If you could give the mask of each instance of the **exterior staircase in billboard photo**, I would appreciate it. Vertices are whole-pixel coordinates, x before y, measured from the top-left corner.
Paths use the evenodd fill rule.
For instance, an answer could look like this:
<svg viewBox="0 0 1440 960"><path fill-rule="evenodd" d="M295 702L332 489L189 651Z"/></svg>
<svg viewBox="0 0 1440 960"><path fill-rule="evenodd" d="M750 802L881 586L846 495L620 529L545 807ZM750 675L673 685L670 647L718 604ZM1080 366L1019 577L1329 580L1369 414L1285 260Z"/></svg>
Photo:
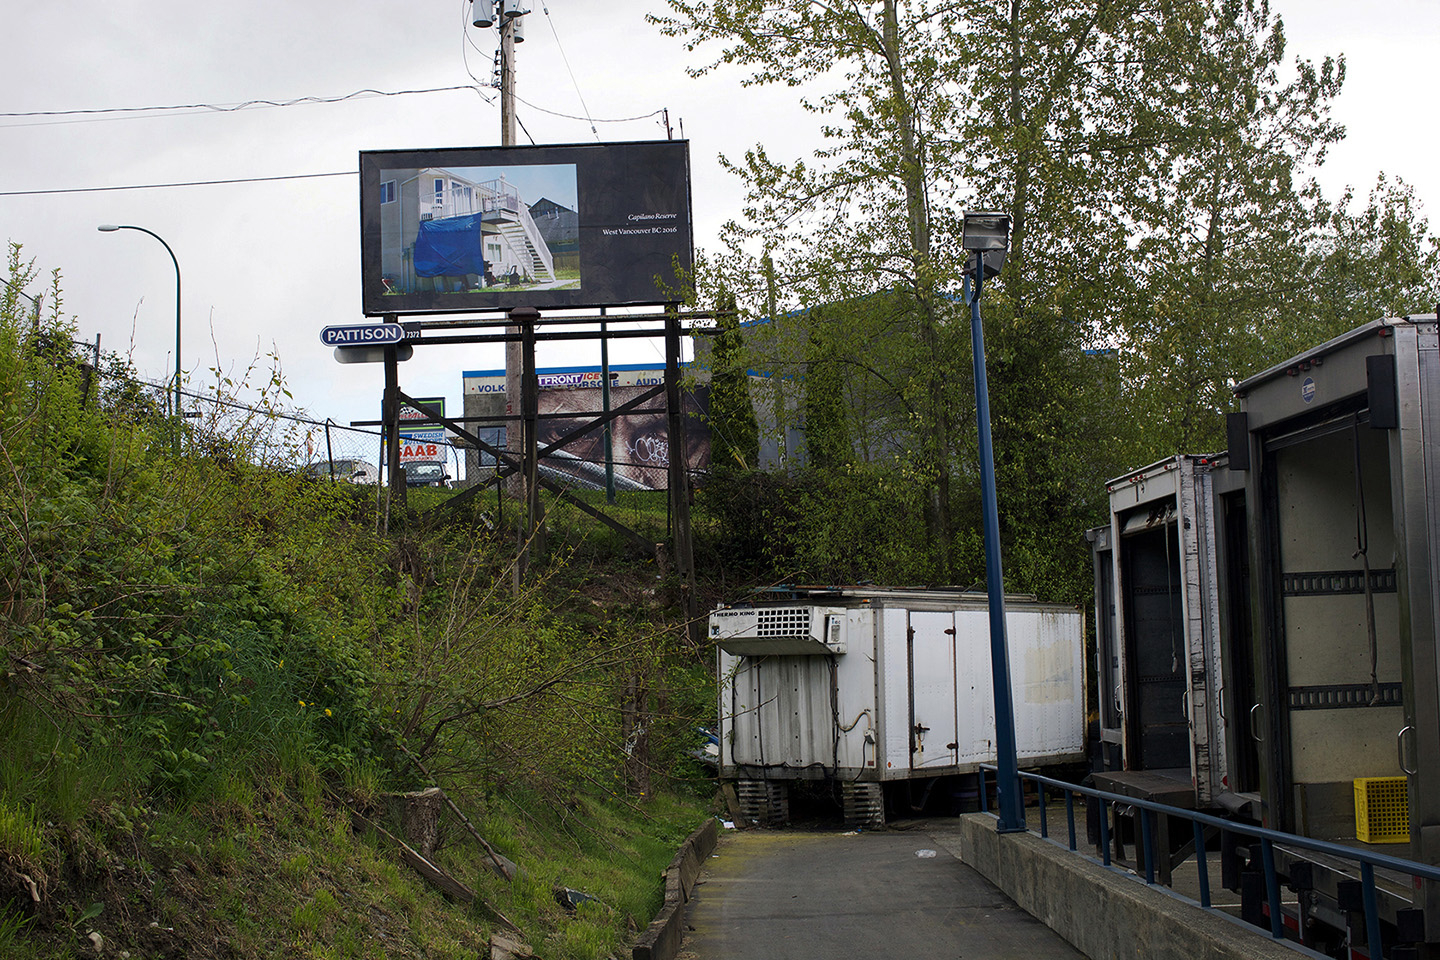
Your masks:
<svg viewBox="0 0 1440 960"><path fill-rule="evenodd" d="M552 254L543 239L528 210L522 206L514 218L506 217L495 222L495 226L515 251L526 260L526 269L536 281L549 282L555 279Z"/></svg>

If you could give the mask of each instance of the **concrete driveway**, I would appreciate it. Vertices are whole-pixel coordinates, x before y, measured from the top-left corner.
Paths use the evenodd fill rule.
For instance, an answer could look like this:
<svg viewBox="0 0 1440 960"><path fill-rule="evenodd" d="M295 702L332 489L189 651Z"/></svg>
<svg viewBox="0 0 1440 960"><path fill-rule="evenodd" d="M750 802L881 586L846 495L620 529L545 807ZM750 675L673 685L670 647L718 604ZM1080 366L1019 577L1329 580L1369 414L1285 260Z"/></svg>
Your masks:
<svg viewBox="0 0 1440 960"><path fill-rule="evenodd" d="M1023 910L945 848L949 839L943 822L919 822L906 828L857 833L780 831L726 831L695 888L688 910L688 926L680 960L828 960L883 958L951 960L1085 958L1069 944Z"/></svg>

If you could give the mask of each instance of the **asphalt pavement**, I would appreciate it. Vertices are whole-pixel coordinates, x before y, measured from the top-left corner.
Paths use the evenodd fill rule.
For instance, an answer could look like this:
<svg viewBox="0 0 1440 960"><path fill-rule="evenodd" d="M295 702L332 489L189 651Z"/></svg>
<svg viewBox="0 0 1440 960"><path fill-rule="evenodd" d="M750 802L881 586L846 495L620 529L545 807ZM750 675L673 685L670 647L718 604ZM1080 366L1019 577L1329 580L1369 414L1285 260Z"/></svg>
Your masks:
<svg viewBox="0 0 1440 960"><path fill-rule="evenodd" d="M948 836L943 821L908 823L905 828L857 832L723 831L719 846L706 865L690 901L680 960L843 960L847 958L904 958L908 960L1085 959L1072 946L1022 909L947 849Z"/></svg>

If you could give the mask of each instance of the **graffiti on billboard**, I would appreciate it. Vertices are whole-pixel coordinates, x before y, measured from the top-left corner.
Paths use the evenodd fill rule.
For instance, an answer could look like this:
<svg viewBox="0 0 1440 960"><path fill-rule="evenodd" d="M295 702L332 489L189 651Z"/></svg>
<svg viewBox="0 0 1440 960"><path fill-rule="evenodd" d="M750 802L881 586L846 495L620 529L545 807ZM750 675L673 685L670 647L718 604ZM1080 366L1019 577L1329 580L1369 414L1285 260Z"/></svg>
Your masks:
<svg viewBox="0 0 1440 960"><path fill-rule="evenodd" d="M648 400L641 408L612 421L612 462L617 489L662 490L667 489L670 440L663 395ZM542 460L542 468L556 479L596 489L604 489L606 459L602 426L595 426ZM541 390L538 407L541 415L575 413L575 418L542 419L538 439L543 448L592 419L600 406L599 390L580 388ZM709 391L683 394L687 461L691 473L709 468L709 432L704 417L704 403ZM654 387L638 385L611 387L611 408L616 408L636 398Z"/></svg>

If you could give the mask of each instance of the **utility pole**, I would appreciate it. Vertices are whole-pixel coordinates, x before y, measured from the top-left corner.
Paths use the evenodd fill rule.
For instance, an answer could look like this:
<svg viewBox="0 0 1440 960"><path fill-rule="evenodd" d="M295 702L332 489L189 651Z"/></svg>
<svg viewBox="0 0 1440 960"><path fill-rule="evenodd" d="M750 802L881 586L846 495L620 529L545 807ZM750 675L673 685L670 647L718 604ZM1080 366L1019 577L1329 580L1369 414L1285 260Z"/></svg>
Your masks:
<svg viewBox="0 0 1440 960"><path fill-rule="evenodd" d="M498 16L497 26L500 36L500 81L501 121L500 140L501 146L514 146L516 142L515 81L515 51L514 30L517 17L506 16L508 3L496 3ZM507 416L514 416L521 413L523 353L519 327L507 327L508 340L505 349L505 391ZM524 487L525 473L514 473L509 484L509 492L515 497L529 497ZM516 450L511 433L516 421L507 421L506 450ZM480 4L488 4L493 0L476 0Z"/></svg>
<svg viewBox="0 0 1440 960"><path fill-rule="evenodd" d="M510 483L510 494L525 499L524 524L519 531L519 550L513 576L513 588L518 595L529 562L545 550L544 540L543 508L539 496L538 457L538 379L535 362L535 322L539 317L538 310L526 307L516 307L510 311L510 317L521 321L520 325L507 325L506 358L506 411L508 416L520 415L519 445L522 466ZM491 11L500 35L501 147L516 146L515 47L521 19L527 12L521 0L475 0L476 9ZM515 450L513 427L517 420L507 420L506 450Z"/></svg>

